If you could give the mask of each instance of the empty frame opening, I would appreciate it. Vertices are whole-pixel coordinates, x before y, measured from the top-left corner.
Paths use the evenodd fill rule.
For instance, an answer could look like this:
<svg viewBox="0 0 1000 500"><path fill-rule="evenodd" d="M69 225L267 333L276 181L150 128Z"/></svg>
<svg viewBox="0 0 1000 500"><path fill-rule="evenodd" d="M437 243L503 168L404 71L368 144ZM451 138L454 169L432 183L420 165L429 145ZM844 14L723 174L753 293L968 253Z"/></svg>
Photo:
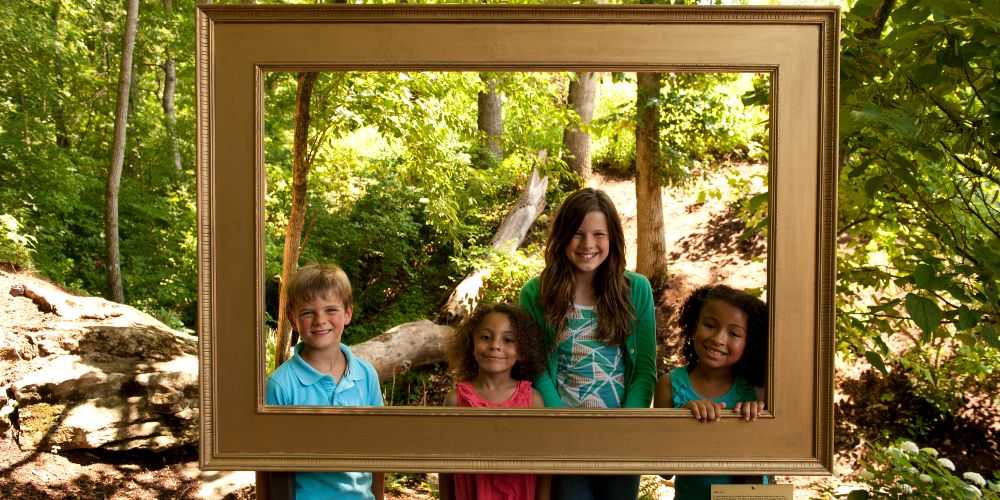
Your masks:
<svg viewBox="0 0 1000 500"><path fill-rule="evenodd" d="M583 185L606 191L615 204L625 232L626 268L637 271L639 230L649 230L648 211L660 210L663 251L649 255L664 262L668 273L657 283L657 376L686 363L678 315L685 297L702 285L725 284L767 300L769 223L770 73L649 73L621 72L327 71L315 73L268 72L263 75L263 247L264 318L258 358L264 381L276 367L281 282L285 259L291 254L299 265L333 262L344 269L353 287L353 316L341 340L378 368L386 406L440 406L453 383L444 352L456 326L477 303L516 302L521 285L542 270L548 225L562 199ZM544 210L521 222L512 234L504 224L534 182L535 190L544 179ZM638 204L639 169L650 168L662 196L659 208ZM379 337L402 328L418 341L407 341L398 335L388 354ZM503 244L495 244L501 225L507 230ZM307 187L295 194L296 179L307 181Z"/></svg>

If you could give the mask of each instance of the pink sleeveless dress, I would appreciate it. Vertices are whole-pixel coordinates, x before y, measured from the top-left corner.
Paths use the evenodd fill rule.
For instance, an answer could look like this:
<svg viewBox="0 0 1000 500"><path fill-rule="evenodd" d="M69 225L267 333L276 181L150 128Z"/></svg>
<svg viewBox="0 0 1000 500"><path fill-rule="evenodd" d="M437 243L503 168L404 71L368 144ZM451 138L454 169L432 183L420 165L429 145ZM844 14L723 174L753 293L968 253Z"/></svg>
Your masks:
<svg viewBox="0 0 1000 500"><path fill-rule="evenodd" d="M454 474L456 500L531 500L535 499L536 476L520 474ZM532 406L532 389L530 381L519 381L517 387L511 397L505 401L497 403L482 399L470 382L459 382L456 387L458 406L494 408L526 408Z"/></svg>

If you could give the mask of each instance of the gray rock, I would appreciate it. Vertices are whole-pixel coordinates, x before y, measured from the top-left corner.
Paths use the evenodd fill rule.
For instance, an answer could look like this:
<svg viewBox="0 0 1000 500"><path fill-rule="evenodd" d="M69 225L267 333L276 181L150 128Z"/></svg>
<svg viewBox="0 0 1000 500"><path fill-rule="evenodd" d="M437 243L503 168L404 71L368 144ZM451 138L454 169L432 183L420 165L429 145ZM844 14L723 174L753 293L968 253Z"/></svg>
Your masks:
<svg viewBox="0 0 1000 500"><path fill-rule="evenodd" d="M118 450L142 448L155 451L198 442L198 373L197 338L173 330L150 316L127 306L91 297L73 297L62 291L28 283L23 295L61 317L23 335L22 344L6 342L0 348L0 359L15 359L21 376L13 381L25 420L24 427L37 427L26 434L28 445L45 443L64 449L100 448Z"/></svg>

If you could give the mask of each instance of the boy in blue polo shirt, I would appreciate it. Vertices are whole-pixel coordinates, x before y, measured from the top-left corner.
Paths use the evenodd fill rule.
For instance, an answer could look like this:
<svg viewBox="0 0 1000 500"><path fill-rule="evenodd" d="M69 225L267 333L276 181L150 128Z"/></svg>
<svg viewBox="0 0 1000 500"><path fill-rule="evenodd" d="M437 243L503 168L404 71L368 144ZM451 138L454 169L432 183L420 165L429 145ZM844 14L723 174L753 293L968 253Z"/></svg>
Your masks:
<svg viewBox="0 0 1000 500"><path fill-rule="evenodd" d="M291 278L286 288L287 313L302 341L295 346L293 356L274 371L268 379L266 393L266 403L273 405L329 406L382 406L383 402L377 373L369 363L354 356L348 346L341 343L342 332L352 318L352 289L346 274L336 265L317 265L301 267ZM382 473L343 472L295 473L295 494L297 500L326 499L381 499L383 487Z"/></svg>

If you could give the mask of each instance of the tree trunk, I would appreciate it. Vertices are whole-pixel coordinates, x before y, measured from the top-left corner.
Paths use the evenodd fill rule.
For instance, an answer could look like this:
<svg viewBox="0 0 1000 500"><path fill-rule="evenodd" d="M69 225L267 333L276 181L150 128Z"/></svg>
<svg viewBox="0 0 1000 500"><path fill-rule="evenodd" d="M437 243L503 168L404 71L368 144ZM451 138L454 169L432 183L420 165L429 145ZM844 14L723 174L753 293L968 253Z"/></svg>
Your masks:
<svg viewBox="0 0 1000 500"><path fill-rule="evenodd" d="M491 242L492 248L497 251L511 253L521 245L528 231L538 216L544 209L548 177L540 177L537 169L532 171L530 180L516 203L502 221ZM457 285L440 311L439 320L445 323L457 323L464 319L475 309L483 282L493 272L490 267L486 266L471 273Z"/></svg>
<svg viewBox="0 0 1000 500"><path fill-rule="evenodd" d="M120 270L120 263L118 230L119 226L118 215L118 198L125 151L130 89L132 76L132 63L138 20L138 0L128 0L119 82L119 90L114 131L114 139L111 162L107 179L106 190L105 230L107 257L107 279L109 299L119 303L124 302L123 287Z"/></svg>
<svg viewBox="0 0 1000 500"><path fill-rule="evenodd" d="M872 40L880 39L888 20L890 14L895 5L896 0L881 0L879 4L874 9L871 16L867 20L872 24L867 28L859 31L855 36L857 39Z"/></svg>
<svg viewBox="0 0 1000 500"><path fill-rule="evenodd" d="M667 277L667 266L660 177L658 173L660 160L659 149L659 99L662 75L658 73L637 73L637 96L636 159L637 178L635 183L637 200L637 271L649 279L655 290L660 290L665 286Z"/></svg>
<svg viewBox="0 0 1000 500"><path fill-rule="evenodd" d="M275 367L287 360L291 343L289 319L286 312L287 303L285 289L290 277L297 268L297 262L301 251L300 243L307 205L309 165L307 158L308 137L310 122L310 100L318 74L314 72L306 72L298 74L293 151L293 177L289 221L286 230L282 264L275 358Z"/></svg>
<svg viewBox="0 0 1000 500"><path fill-rule="evenodd" d="M57 96L52 101L52 115L54 123L56 136L56 145L64 149L69 149L71 146L65 114L63 99ZM62 66L61 47L59 43L53 44L53 73L57 89L62 90L64 85ZM53 0L51 16L51 27L50 36L52 40L58 40L58 25L61 9L61 0Z"/></svg>
<svg viewBox="0 0 1000 500"><path fill-rule="evenodd" d="M439 325L428 320L419 320L399 325L376 337L350 347L353 354L370 362L378 373L379 380L384 382L412 368L445 360L446 348L450 337L455 330L449 326Z"/></svg>
<svg viewBox="0 0 1000 500"><path fill-rule="evenodd" d="M590 144L590 137L587 128L592 121L597 84L597 72L579 72L569 84L568 103L577 114L579 121L571 124L564 131L563 142L568 154L568 165L585 181L591 177L592 171Z"/></svg>
<svg viewBox="0 0 1000 500"><path fill-rule="evenodd" d="M175 94L177 81L175 63L168 49L166 52L166 59L162 66L164 74L164 87L162 99L162 106L164 113L166 127L175 168L178 172L182 170L182 161L177 139L176 134L176 127ZM163 6L168 20L172 20L172 0L163 0Z"/></svg>
<svg viewBox="0 0 1000 500"><path fill-rule="evenodd" d="M502 134L502 105L500 97L496 89L497 81L495 77L485 73L480 75L487 88L486 92L478 92L478 113L477 117L478 129L486 135L486 149L491 156L491 161L498 162L503 159Z"/></svg>

